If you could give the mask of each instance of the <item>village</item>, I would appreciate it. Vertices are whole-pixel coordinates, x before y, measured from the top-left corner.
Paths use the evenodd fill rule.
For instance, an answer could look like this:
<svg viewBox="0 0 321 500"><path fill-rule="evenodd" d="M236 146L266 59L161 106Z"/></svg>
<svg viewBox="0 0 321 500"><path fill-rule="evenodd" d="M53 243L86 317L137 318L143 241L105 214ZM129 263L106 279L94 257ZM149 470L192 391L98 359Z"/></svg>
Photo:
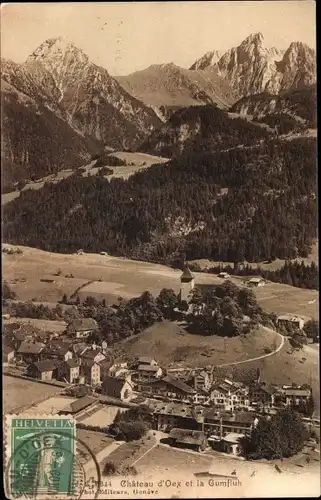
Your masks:
<svg viewBox="0 0 321 500"><path fill-rule="evenodd" d="M241 444L257 427L261 419L270 419L283 409L294 408L301 412L303 421L314 441L314 448L319 444L319 419L315 417L313 396L310 384L285 383L273 384L266 381L258 369L252 381L248 383L222 376L213 365L197 368L182 367L178 365L165 366L156 359L150 356L130 357L114 357L113 351L104 340L101 344L89 340L100 329L94 318L79 318L71 320L62 332L42 332L29 324L17 323L8 314L4 314L3 349L3 367L5 375L49 386L55 386L55 395L30 404L27 411L44 411L64 415L71 414L76 420L80 428L114 435L118 416L131 408L147 408L150 413L149 426L156 432L161 433L162 439L167 445L202 452L209 450L242 459L243 451ZM180 279L180 301L187 304L187 309L192 308L191 297L199 285L195 283L195 277L186 264ZM302 332L306 319L296 315L282 315L276 319L280 329L302 331L301 342L307 343ZM264 286L264 280L254 278L248 286ZM194 307L194 314L201 315L205 306L197 303ZM16 413L22 410L14 408Z"/></svg>

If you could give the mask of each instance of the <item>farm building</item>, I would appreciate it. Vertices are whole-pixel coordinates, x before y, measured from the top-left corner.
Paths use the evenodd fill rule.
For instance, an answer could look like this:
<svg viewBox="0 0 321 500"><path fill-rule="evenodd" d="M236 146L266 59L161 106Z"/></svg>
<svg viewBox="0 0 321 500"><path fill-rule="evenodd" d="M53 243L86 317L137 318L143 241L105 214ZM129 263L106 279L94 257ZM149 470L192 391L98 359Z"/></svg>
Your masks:
<svg viewBox="0 0 321 500"><path fill-rule="evenodd" d="M279 326L283 326L287 327L291 325L292 326L297 328L301 330L304 327L305 321L302 317L288 314L284 315L282 315L278 316L277 321L277 325Z"/></svg>
<svg viewBox="0 0 321 500"><path fill-rule="evenodd" d="M252 287L260 287L265 285L265 280L261 277L253 277L248 281L248 285Z"/></svg>
<svg viewBox="0 0 321 500"><path fill-rule="evenodd" d="M183 429L177 428L173 428L170 432L169 437L169 441L172 446L181 446L190 448L196 451L204 451L207 446L207 438L204 432L195 430Z"/></svg>
<svg viewBox="0 0 321 500"><path fill-rule="evenodd" d="M98 326L96 321L92 318L85 318L81 319L75 319L68 324L67 329L67 333L72 336L78 338L87 338L90 334L95 332L98 330Z"/></svg>
<svg viewBox="0 0 321 500"><path fill-rule="evenodd" d="M41 360L41 354L44 347L44 345L40 343L34 342L22 342L17 352L17 359L18 359L25 362L26 363L32 363L37 362Z"/></svg>
<svg viewBox="0 0 321 500"><path fill-rule="evenodd" d="M36 362L29 365L27 370L28 376L45 381L49 381L53 379L53 375L55 370L56 369L59 362L56 360L44 360L42 361Z"/></svg>
<svg viewBox="0 0 321 500"><path fill-rule="evenodd" d="M130 400L132 395L133 389L131 383L127 380L122 379L117 377L106 376L103 381L102 394L112 397L121 399L122 401L126 401Z"/></svg>

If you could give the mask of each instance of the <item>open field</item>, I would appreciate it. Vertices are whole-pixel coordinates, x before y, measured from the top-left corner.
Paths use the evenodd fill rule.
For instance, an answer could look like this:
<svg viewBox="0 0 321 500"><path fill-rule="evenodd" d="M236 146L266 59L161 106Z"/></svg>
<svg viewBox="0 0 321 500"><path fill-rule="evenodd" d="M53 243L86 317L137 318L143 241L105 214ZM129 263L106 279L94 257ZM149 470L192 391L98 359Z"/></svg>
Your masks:
<svg viewBox="0 0 321 500"><path fill-rule="evenodd" d="M157 323L143 332L125 341L121 345L122 352L131 356L148 356L156 358L161 366L168 367L172 366L179 367L204 367L208 365L217 365L245 360L266 354L268 349L274 351L280 344L281 340L279 335L274 331L261 329L250 333L245 337L226 338L217 336L204 336L187 333L182 324L165 321L161 323Z"/></svg>
<svg viewBox="0 0 321 500"><path fill-rule="evenodd" d="M29 409L28 408L28 413L35 414L55 414L60 411L66 406L76 401L76 398L72 398L59 396L57 397L52 397L36 405Z"/></svg>
<svg viewBox="0 0 321 500"><path fill-rule="evenodd" d="M31 406L33 404L45 399L51 395L59 393L61 388L45 384L3 375L3 413L6 414L16 411L21 407Z"/></svg>
<svg viewBox="0 0 321 500"><path fill-rule="evenodd" d="M81 422L82 424L96 426L105 427L113 423L116 415L119 410L122 412L127 409L115 406L110 406L104 405L103 407Z"/></svg>
<svg viewBox="0 0 321 500"><path fill-rule="evenodd" d="M41 330L50 332L61 333L66 329L66 323L63 321L54 321L42 319L24 318L17 318L15 317L8 320L4 320L4 324L17 323L25 324L29 324Z"/></svg>
<svg viewBox="0 0 321 500"><path fill-rule="evenodd" d="M96 280L94 284L85 286L79 293L82 300L88 293L112 303L120 296L127 298L137 296L147 290L156 295L163 288L172 288L177 293L179 292L181 271L172 269L163 265L96 254L77 255L73 254L58 254L21 246L23 253L18 255L3 254L3 278L10 283L13 279L24 278L25 282L18 281L12 288L23 301L35 297L39 300L50 301L60 300L65 292L69 296L79 287L91 281ZM313 290L307 290L275 283L269 283L263 287L254 289L260 304L269 310L278 313L285 313L289 312L309 316L318 317L318 292ZM203 273L195 273L197 283L212 284L223 283L217 276ZM44 283L39 280L45 276L49 276L55 279L56 283ZM51 275L61 268L62 274L58 278ZM63 278L67 273L72 273L76 278ZM231 278L238 286L243 281L236 278Z"/></svg>

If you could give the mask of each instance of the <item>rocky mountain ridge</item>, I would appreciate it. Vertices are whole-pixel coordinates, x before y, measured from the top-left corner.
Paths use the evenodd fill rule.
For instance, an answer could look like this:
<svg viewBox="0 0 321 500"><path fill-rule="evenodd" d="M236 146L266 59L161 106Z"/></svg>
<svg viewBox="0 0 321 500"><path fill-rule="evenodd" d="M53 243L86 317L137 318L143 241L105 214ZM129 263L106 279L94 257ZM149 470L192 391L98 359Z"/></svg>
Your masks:
<svg viewBox="0 0 321 500"><path fill-rule="evenodd" d="M292 42L286 50L280 50L274 47L269 48L264 45L264 36L260 33L250 34L239 46L230 49L217 60L214 56L213 63L207 54L193 63L190 69L201 68L205 72L215 67L219 76L229 81L233 90L240 98L253 94L264 92L275 94L285 90L296 89L315 83L316 79L316 64L315 51L302 42Z"/></svg>
<svg viewBox="0 0 321 500"><path fill-rule="evenodd" d="M65 167L69 168L78 158L89 157L92 150L88 143L120 149L136 148L161 122L154 111L127 93L109 74L107 70L90 62L89 58L71 42L60 37L46 40L27 59L25 63L19 64L9 60L2 60L2 102L3 113L2 120L5 127L3 138L2 159L6 168L9 183L17 180L15 173L19 171L19 176L25 169L25 178L46 174ZM65 149L74 152L70 155L63 154L56 140L58 136ZM48 140L51 144L49 157L43 147ZM21 141L19 123L24 132L26 140ZM41 169L39 165L40 157L45 167ZM76 147L69 146L73 137ZM31 164L31 157L39 160ZM26 149L20 150L23 141ZM58 129L64 132L62 136Z"/></svg>
<svg viewBox="0 0 321 500"><path fill-rule="evenodd" d="M234 102L236 98L227 81L220 77L215 69L206 73L201 71L193 71L182 68L172 63L167 64L153 65L144 70L136 72L126 76L121 76L115 77L125 90L132 95L160 113L164 122L168 117L166 110L195 105L217 104L221 108L226 109Z"/></svg>

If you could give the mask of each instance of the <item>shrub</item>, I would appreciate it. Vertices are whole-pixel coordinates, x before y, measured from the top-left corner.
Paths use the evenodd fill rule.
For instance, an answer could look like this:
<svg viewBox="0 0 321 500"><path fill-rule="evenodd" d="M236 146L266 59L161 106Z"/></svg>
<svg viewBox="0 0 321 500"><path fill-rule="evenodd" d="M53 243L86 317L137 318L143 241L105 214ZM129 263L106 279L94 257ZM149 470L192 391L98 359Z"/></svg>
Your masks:
<svg viewBox="0 0 321 500"><path fill-rule="evenodd" d="M120 435L123 436L126 441L132 441L140 439L141 437L145 435L148 429L147 425L143 422L140 421L136 422L126 422L122 421L118 423L118 427Z"/></svg>
<svg viewBox="0 0 321 500"><path fill-rule="evenodd" d="M104 470L104 474L107 475L115 475L117 471L117 468L114 462L112 461L108 461L105 463Z"/></svg>

